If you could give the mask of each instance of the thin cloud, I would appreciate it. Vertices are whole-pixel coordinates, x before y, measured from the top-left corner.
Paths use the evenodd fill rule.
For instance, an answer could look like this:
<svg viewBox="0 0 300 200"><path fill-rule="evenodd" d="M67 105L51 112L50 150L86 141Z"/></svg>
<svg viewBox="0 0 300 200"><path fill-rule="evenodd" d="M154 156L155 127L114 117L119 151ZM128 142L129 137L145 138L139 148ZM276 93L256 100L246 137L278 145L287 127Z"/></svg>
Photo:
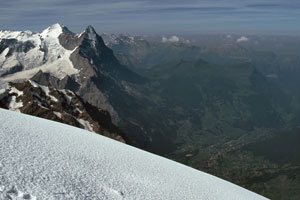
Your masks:
<svg viewBox="0 0 300 200"><path fill-rule="evenodd" d="M162 42L164 43L171 42L172 43L181 41L179 40L181 39L177 36L172 36L169 38L167 38L163 36L162 38Z"/></svg>
<svg viewBox="0 0 300 200"><path fill-rule="evenodd" d="M253 8L270 8L279 7L283 5L281 4L248 4L250 5L246 5L246 7Z"/></svg>
<svg viewBox="0 0 300 200"><path fill-rule="evenodd" d="M79 32L84 29L87 24L93 24L95 28L101 32L108 32L112 31L125 32L158 32L168 34L175 32L179 33L190 30L194 33L218 28L220 30L226 32L239 29L242 32L250 27L256 30L300 30L300 2L296 0L273 0L271 4L269 0L229 0L225 1L217 0L189 0L185 1L173 0L113 0L109 1L105 0L42 0L11 0L9 1L0 2L0 29L25 29L40 30L49 25L58 22L67 26L75 32Z"/></svg>

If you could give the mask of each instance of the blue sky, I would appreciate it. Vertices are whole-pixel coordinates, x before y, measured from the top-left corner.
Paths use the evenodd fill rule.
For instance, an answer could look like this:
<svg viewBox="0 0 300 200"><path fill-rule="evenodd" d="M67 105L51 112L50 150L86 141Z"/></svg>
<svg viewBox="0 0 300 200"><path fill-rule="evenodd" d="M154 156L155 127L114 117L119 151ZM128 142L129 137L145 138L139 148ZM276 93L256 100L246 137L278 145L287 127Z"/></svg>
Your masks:
<svg viewBox="0 0 300 200"><path fill-rule="evenodd" d="M82 31L89 24L95 27L98 32L117 33L146 34L196 34L219 33L266 34L300 35L300 0L180 0L92 0L10 0L8 1L0 0L0 29L28 29L36 31L41 30L54 23L59 23L66 26L71 30L78 33Z"/></svg>

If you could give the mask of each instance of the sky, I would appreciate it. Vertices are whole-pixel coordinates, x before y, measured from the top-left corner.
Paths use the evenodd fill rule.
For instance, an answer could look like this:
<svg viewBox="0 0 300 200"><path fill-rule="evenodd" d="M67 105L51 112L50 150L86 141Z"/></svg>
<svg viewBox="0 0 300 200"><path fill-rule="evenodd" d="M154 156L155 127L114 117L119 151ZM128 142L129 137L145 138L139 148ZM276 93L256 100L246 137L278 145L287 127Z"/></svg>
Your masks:
<svg viewBox="0 0 300 200"><path fill-rule="evenodd" d="M76 33L82 32L88 25L92 25L98 33L118 33L141 34L216 34L224 33L225 34L233 33L246 34L261 34L300 35L300 0L8 0L0 0L0 29L27 30L40 31L54 23L58 23L67 27L72 31Z"/></svg>

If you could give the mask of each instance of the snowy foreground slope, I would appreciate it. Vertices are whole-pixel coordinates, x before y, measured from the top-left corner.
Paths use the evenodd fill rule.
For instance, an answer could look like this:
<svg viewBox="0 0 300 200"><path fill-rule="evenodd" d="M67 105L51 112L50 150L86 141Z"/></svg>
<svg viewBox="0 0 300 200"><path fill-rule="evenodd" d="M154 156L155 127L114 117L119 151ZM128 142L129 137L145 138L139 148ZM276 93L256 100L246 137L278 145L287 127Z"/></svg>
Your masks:
<svg viewBox="0 0 300 200"><path fill-rule="evenodd" d="M163 158L78 128L6 110L0 109L0 199L103 199L111 200L116 199L124 199L141 200L150 199L175 200L192 199L199 200L203 199L208 200L218 199L223 200L252 200L265 198L226 181Z"/></svg>

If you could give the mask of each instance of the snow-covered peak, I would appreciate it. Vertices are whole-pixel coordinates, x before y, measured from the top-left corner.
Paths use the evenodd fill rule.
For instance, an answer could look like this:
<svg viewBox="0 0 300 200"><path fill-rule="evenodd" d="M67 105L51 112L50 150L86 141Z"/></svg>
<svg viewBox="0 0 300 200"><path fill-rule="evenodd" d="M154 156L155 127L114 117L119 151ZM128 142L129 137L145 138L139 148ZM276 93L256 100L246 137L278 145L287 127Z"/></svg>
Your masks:
<svg viewBox="0 0 300 200"><path fill-rule="evenodd" d="M76 69L75 69L70 59L70 55L72 54L76 47L73 49L67 49L62 46L60 42L59 37L66 29L59 24L54 24L47 28L40 33L34 33L30 31L0 31L0 39L2 42L0 45L0 49L3 48L3 50L0 54L0 76L2 76L4 82L12 81L20 79L29 79L40 70L44 72L49 72L59 79L63 78L67 75L72 75L80 72Z"/></svg>
<svg viewBox="0 0 300 200"><path fill-rule="evenodd" d="M42 31L41 36L44 37L57 37L63 32L63 28L60 24L56 23L57 24L54 24Z"/></svg>
<svg viewBox="0 0 300 200"><path fill-rule="evenodd" d="M49 29L62 29L63 26L58 23L56 23L50 26L49 25Z"/></svg>

